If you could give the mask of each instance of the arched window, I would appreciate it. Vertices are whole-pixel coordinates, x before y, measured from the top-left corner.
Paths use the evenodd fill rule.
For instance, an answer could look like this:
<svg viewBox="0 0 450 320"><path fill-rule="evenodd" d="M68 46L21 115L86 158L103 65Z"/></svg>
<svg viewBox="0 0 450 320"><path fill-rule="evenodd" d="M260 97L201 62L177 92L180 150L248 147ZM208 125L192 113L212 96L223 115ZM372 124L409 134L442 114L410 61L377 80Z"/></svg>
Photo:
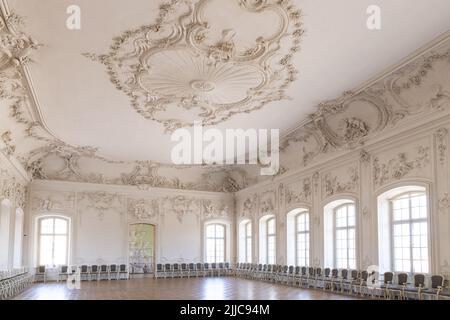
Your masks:
<svg viewBox="0 0 450 320"><path fill-rule="evenodd" d="M259 227L259 259L260 263L269 264L276 264L276 221L275 216L271 215L260 218Z"/></svg>
<svg viewBox="0 0 450 320"><path fill-rule="evenodd" d="M270 218L267 222L267 263L270 264L275 264L276 262L276 233L275 218Z"/></svg>
<svg viewBox="0 0 450 320"><path fill-rule="evenodd" d="M310 227L309 210L306 208L297 208L288 212L286 216L287 238L287 264L299 266L310 266Z"/></svg>
<svg viewBox="0 0 450 320"><path fill-rule="evenodd" d="M335 267L340 268L352 269L356 268L356 237L355 230L355 207L353 203L348 203L339 206L334 209L334 235L335 237L334 246Z"/></svg>
<svg viewBox="0 0 450 320"><path fill-rule="evenodd" d="M59 217L47 217L39 219L38 227L38 239L39 243L38 250L38 265L47 265L51 266L64 265L68 263L69 222L67 219Z"/></svg>
<svg viewBox="0 0 450 320"><path fill-rule="evenodd" d="M391 200L391 210L393 245L393 271L416 272L428 273L428 234L427 211L427 198L425 192L409 192L399 195Z"/></svg>
<svg viewBox="0 0 450 320"><path fill-rule="evenodd" d="M384 271L388 270L397 272L424 273L428 273L430 269L429 256L428 208L426 188L419 186L405 186L392 189L384 193L378 197L378 228L380 269Z"/></svg>
<svg viewBox="0 0 450 320"><path fill-rule="evenodd" d="M357 250L356 245L357 225L356 204L354 200L350 199L340 199L328 203L324 208L324 264L328 266L336 268L353 269L357 268Z"/></svg>
<svg viewBox="0 0 450 320"><path fill-rule="evenodd" d="M309 266L309 242L310 238L309 233L309 213L306 211L298 213L295 217L295 224L296 246L296 266Z"/></svg>
<svg viewBox="0 0 450 320"><path fill-rule="evenodd" d="M247 263L251 263L252 261L252 224L250 220L247 219L242 221L239 224L239 262Z"/></svg>
<svg viewBox="0 0 450 320"><path fill-rule="evenodd" d="M206 226L206 262L211 263L217 263L225 261L225 226L221 224L210 224Z"/></svg>

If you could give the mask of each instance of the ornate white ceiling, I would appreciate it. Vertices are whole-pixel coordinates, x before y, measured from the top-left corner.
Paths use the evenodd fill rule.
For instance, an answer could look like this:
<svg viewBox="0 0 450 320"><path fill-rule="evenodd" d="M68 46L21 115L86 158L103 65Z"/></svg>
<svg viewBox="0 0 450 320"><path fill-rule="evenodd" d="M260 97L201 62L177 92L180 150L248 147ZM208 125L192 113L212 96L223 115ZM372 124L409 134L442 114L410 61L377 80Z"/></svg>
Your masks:
<svg viewBox="0 0 450 320"><path fill-rule="evenodd" d="M303 31L301 21L301 11L288 1L262 0L258 1L242 0L200 0L198 1L171 1L159 7L159 13L156 21L124 32L119 36L115 37L108 53L99 55L90 53L84 55L104 64L115 87L129 96L132 105L138 113L147 119L162 123L166 131L193 125L193 119L202 120L203 125L214 125L229 119L235 114L246 113L259 109L270 102L286 99L285 90L295 78L296 70L292 62L293 57L300 49L300 42Z"/></svg>
<svg viewBox="0 0 450 320"><path fill-rule="evenodd" d="M350 146L376 131L381 131L393 117L382 99L368 91L358 95L348 94L336 100L341 93L356 87L388 68L450 28L450 3L446 0L417 1L412 4L409 0L381 1L383 28L379 31L370 31L365 27L366 9L371 1L347 0L346 5L330 0L278 1L210 0L161 2L157 1L135 0L132 4L117 0L79 1L82 17L82 30L70 31L65 27L66 7L74 3L68 0L48 0L36 2L9 0L9 7L25 18L24 33L17 33L8 41L9 33L2 26L3 52L7 49L13 53L0 56L0 68L8 81L0 84L9 86L12 105L0 110L1 127L11 128L17 123L22 126L23 135L2 130L2 140L18 150L11 150L36 177L78 181L223 191L231 191L244 187L253 181L244 170L236 168L191 168L170 166L170 131L198 120L218 128L277 128L286 133L293 127L310 119L308 115L314 113L314 130L306 128L289 135L284 149L288 148L290 142L301 142L303 166L326 146L336 147ZM364 107L369 112L382 112L377 124L363 120L358 112L343 120L322 119L322 115L344 105L353 110ZM22 63L29 59L22 82L10 65L16 55ZM31 107L24 108L25 96L30 97ZM19 24L15 15L10 15L11 25Z"/></svg>

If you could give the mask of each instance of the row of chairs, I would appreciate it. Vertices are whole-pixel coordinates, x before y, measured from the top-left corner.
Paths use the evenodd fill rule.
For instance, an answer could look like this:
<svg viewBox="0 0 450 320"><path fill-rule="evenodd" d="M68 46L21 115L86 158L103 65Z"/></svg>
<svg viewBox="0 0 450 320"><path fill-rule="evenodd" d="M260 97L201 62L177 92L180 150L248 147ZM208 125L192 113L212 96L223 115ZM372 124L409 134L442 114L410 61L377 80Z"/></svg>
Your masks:
<svg viewBox="0 0 450 320"><path fill-rule="evenodd" d="M376 298L393 299L450 299L450 290L447 289L447 284L443 275L432 275L429 282L426 286L426 277L422 274L413 274L411 283L407 273L398 273L395 278L393 272L388 272L384 273L380 281L378 273L373 272L370 274L365 270L355 270L305 267L281 265L275 265L240 263L236 265L234 275L240 277L286 284L306 288L311 288L327 290L335 292Z"/></svg>
<svg viewBox="0 0 450 320"><path fill-rule="evenodd" d="M112 280L129 279L129 272L128 268L126 264L109 264L111 265L102 264L100 265L95 264L91 265L69 266L65 265L58 267L58 276L57 281L66 280L71 275L75 275L79 274L81 280L90 280L88 281L97 280ZM44 266L38 266L36 270L34 277L35 282L41 281L46 282L48 277L48 269Z"/></svg>
<svg viewBox="0 0 450 320"><path fill-rule="evenodd" d="M233 269L231 268L230 263L176 263L170 264L169 262L165 264L157 264L154 274L155 278L162 278L189 277L221 276L225 276L229 275L233 273Z"/></svg>
<svg viewBox="0 0 450 320"><path fill-rule="evenodd" d="M15 269L4 270L0 271L0 300L5 300L18 294L31 284L33 278L30 274L27 269L23 268L19 268Z"/></svg>

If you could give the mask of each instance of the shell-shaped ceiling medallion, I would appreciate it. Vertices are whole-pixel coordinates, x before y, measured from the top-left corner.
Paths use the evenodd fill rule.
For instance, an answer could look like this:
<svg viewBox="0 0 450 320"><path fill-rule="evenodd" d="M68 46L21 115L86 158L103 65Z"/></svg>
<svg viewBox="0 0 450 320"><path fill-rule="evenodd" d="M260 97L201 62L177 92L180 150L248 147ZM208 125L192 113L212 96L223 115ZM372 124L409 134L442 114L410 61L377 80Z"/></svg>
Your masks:
<svg viewBox="0 0 450 320"><path fill-rule="evenodd" d="M278 0L173 0L168 3L162 4L156 23L127 31L115 39L108 53L101 55L87 53L83 55L104 64L115 86L130 97L132 106L145 118L162 123L168 133L178 128L192 126L195 121L200 121L205 125L213 125L229 119L235 114L246 113L259 109L271 101L278 101L286 98L285 91L289 84L295 80L296 70L292 63L293 56L300 50L300 40L303 34L300 11L288 1Z"/></svg>

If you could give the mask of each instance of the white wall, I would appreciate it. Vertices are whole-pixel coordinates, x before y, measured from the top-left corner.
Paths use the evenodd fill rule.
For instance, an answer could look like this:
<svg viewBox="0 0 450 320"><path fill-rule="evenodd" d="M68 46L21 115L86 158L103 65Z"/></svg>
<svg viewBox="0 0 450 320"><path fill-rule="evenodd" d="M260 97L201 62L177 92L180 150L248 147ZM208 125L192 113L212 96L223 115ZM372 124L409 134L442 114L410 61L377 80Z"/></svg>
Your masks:
<svg viewBox="0 0 450 320"><path fill-rule="evenodd" d="M218 219L228 225L227 261L234 259L234 204L230 195L220 193L200 192L166 189L156 189L140 190L135 187L116 186L66 182L44 181L32 181L30 188L30 203L26 228L28 235L28 247L27 264L35 267L37 263L37 221L40 217L50 215L62 215L71 219L70 264L95 263L102 261L106 263L128 262L128 225L134 223L150 223L156 225L155 262L203 262L203 227L206 222Z"/></svg>
<svg viewBox="0 0 450 320"><path fill-rule="evenodd" d="M255 225L259 225L259 219L270 212L277 216L277 261L281 264L287 263L287 215L293 208L310 207L311 252L310 257L312 266L328 267L324 250L324 228L325 208L328 203L341 199L355 199L357 211L357 267L364 268L378 263L378 209L377 196L395 187L413 185L425 186L429 192L430 238L429 246L431 253L431 272L450 275L450 198L449 194L450 160L449 149L450 115L447 113L419 128L410 129L352 150L344 154L337 154L332 158L293 172L268 182L264 182L241 191L237 193L237 217L236 224L245 219L250 219ZM259 261L257 243L253 247L255 264ZM258 239L257 233L254 238Z"/></svg>

